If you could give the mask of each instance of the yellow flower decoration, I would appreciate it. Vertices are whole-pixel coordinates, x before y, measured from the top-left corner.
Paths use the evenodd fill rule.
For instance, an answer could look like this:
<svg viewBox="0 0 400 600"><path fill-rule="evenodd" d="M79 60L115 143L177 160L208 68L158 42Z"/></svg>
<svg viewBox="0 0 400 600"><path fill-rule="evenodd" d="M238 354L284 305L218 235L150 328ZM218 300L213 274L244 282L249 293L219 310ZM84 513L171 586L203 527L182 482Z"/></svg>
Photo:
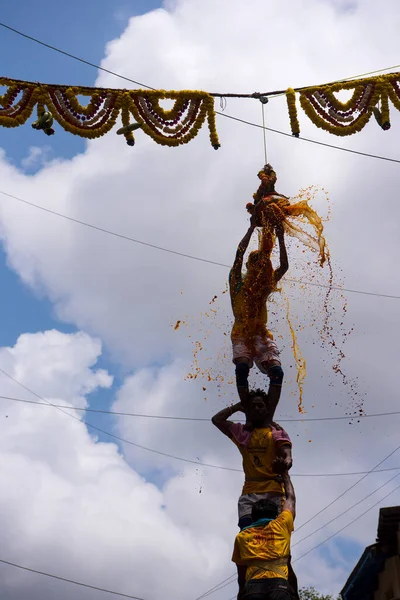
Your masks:
<svg viewBox="0 0 400 600"><path fill-rule="evenodd" d="M207 120L211 143L216 150L220 146L216 129L214 103L213 97L206 92L195 90L172 91L158 90L126 90L78 87L37 84L0 77L0 85L8 87L6 93L0 97L0 126L16 127L25 123L36 105L38 117L33 125L34 129L41 129L49 135L55 131L51 127L54 120L65 130L75 135L89 139L101 137L113 128L120 116L123 127L117 132L124 135L129 145L134 145L133 131L140 128L157 143L172 147L187 143L193 139ZM174 100L172 108L164 109L160 103L165 99ZM78 96L87 97L89 102L85 105L78 101ZM130 122L133 115L135 122Z"/></svg>

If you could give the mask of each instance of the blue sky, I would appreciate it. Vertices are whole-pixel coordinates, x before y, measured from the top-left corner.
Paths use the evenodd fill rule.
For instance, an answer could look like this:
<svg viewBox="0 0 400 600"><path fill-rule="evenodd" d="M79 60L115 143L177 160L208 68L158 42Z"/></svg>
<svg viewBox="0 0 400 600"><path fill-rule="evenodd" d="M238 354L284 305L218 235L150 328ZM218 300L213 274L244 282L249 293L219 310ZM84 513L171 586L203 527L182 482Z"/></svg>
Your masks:
<svg viewBox="0 0 400 600"><path fill-rule="evenodd" d="M158 7L161 3L150 0L93 0L61 2L48 2L44 0L23 0L17 3L5 3L0 11L0 21L44 42L96 64L103 58L107 42L120 35L125 28L129 17L144 13ZM0 75L20 79L38 81L49 83L69 83L77 85L93 85L97 76L97 70L26 39L1 27L0 38ZM2 130L1 145L11 160L19 164L30 146L51 146L53 157L69 157L84 150L85 141L60 131L49 140L42 132L33 131L29 126L12 130Z"/></svg>
<svg viewBox="0 0 400 600"><path fill-rule="evenodd" d="M46 0L22 0L17 3L5 3L0 10L0 21L25 33L96 64L104 57L105 44L123 32L130 17L144 13L158 7L161 3L150 0L92 0L51 3ZM26 39L4 28L0 28L0 74L11 78L56 83L67 83L79 85L93 85L97 76L97 70ZM19 277L7 265L5 253L0 248L0 307L3 319L0 346L13 345L20 334L26 332L33 332L55 328L66 333L77 331L75 327L59 321L54 314L52 304L45 298L35 296L21 281ZM14 129L2 129L0 143L9 161L20 167L31 146L49 147L48 158L69 158L84 151L86 141L68 134L58 128L56 135L49 138L42 133L34 130L28 125ZM97 365L110 371L115 377L112 390L101 390L92 395L91 400L95 400L96 408L108 408L111 397L122 378L117 365L111 362L107 354L107 349L103 347L103 354ZM112 420L108 416L89 413L88 420L101 428L112 431ZM110 442L110 437L99 434L99 438Z"/></svg>

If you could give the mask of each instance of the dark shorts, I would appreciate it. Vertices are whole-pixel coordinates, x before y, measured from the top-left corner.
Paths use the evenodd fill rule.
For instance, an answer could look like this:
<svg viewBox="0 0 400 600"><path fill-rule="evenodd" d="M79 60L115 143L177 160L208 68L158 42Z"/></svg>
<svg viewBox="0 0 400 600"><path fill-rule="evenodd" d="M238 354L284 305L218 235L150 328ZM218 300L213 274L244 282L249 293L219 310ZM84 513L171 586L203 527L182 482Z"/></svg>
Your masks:
<svg viewBox="0 0 400 600"><path fill-rule="evenodd" d="M256 579L250 580L246 583L243 594L243 600L292 600L295 596L293 591L288 581L282 578L270 578L268 579Z"/></svg>

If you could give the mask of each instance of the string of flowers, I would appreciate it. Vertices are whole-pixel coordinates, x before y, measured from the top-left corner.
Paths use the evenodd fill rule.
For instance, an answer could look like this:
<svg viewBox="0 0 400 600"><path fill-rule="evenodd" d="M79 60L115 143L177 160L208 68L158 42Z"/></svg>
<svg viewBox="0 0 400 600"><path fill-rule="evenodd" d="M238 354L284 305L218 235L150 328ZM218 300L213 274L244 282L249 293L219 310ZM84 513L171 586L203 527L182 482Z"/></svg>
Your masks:
<svg viewBox="0 0 400 600"><path fill-rule="evenodd" d="M204 91L192 90L173 91L157 90L135 90L96 88L43 84L4 78L0 79L0 87L7 88L0 98L0 126L16 127L25 124L37 106L37 120L32 123L32 127L49 135L56 133L53 127L55 121L68 132L89 139L101 137L114 128L119 118L123 122L117 133L124 136L128 145L133 146L135 142L133 130L140 129L158 144L173 147L188 143L195 137L207 121L211 145L216 149L220 147L216 126L216 117L213 95ZM300 89L297 93L292 87L286 91L286 96L292 134L297 137L301 134L296 103L296 93L299 94L300 105L310 120L318 127L335 135L347 136L362 130L373 114L381 129L386 130L390 128L389 99L396 109L400 111L400 73L391 73L387 75ZM347 101L340 101L336 94L345 90L353 92ZM164 100L172 100L172 107L167 109L160 104ZM87 104L82 104L78 97L88 98ZM247 97L259 97L258 93Z"/></svg>
<svg viewBox="0 0 400 600"><path fill-rule="evenodd" d="M84 138L93 139L103 136L115 126L120 116L123 126L116 132L124 136L128 145L134 146L133 130L140 128L158 144L174 147L190 142L198 133L207 120L210 142L215 149L220 147L216 126L214 98L206 92L194 90L171 91L159 90L126 90L63 86L43 84L0 78L0 85L7 88L6 92L0 96L0 126L9 127L17 127L24 124L31 117L33 110L37 105L37 120L31 125L36 129L42 129L48 136L54 133L52 126L54 120L66 131ZM171 108L165 110L159 103L163 100L170 100L174 102ZM89 98L87 105L81 104L77 97Z"/></svg>
<svg viewBox="0 0 400 600"><path fill-rule="evenodd" d="M299 138L300 131L300 127L299 122L297 116L296 102L296 98L295 91L291 88L289 88L286 93L286 96L291 127L292 135Z"/></svg>
<svg viewBox="0 0 400 600"><path fill-rule="evenodd" d="M400 72L387 75L346 82L339 82L329 85L309 87L299 91L300 105L310 120L318 127L335 135L342 136L351 135L362 130L374 114L379 125L385 130L390 129L389 98L396 109L400 111ZM286 94L292 134L298 138L300 131L296 104L295 93L294 89L288 89ZM335 94L344 90L353 91L352 96L345 102L340 101ZM380 109L377 107L380 102Z"/></svg>

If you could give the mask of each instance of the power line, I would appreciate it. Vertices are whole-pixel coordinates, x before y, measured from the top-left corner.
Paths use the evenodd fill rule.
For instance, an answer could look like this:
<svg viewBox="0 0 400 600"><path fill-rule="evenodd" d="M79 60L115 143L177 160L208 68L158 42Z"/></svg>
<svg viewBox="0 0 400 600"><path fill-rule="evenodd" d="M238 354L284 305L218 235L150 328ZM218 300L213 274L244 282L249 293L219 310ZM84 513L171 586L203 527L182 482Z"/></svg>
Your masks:
<svg viewBox="0 0 400 600"><path fill-rule="evenodd" d="M297 562L316 549L327 542L340 533L348 527L354 523L382 502L392 494L400 488L400 485L399 485L373 505L361 514L356 517L349 523L343 527L338 531L307 551L299 557L293 561L293 563Z"/></svg>
<svg viewBox="0 0 400 600"><path fill-rule="evenodd" d="M400 68L400 65L396 65L391 67L386 68L372 71L357 75L342 79L340 79L330 83L313 85L299 88L294 88L294 91L304 91L313 87L323 87L335 84L336 83L348 82L354 80L355 80L386 71L394 69ZM278 92L274 92L267 94L263 95L269 96L273 96L273 98L281 96L286 94L287 90L282 90Z"/></svg>
<svg viewBox="0 0 400 600"><path fill-rule="evenodd" d="M166 248L147 242L110 230L95 225L69 216L26 200L4 191L0 190L0 194L29 206L53 215L109 235L131 242L153 248L158 250L190 259L230 269L230 265L188 254ZM319 284L312 282L287 278L285 276L284 280L291 283L306 285L343 292L354 293L371 296L388 298L400 300L400 296L396 295L384 294L371 292L336 286L324 284Z"/></svg>
<svg viewBox="0 0 400 600"><path fill-rule="evenodd" d="M339 514L323 525L315 530L311 533L299 540L294 544L293 543L292 548L309 538L321 530L335 521L340 518L354 508L359 505L378 491L387 485L396 478L400 476L400 472L392 477L386 482L373 491L369 494L360 500L356 502L351 506L344 511L339 513Z"/></svg>
<svg viewBox="0 0 400 600"><path fill-rule="evenodd" d="M130 82L141 87L153 90L154 89L146 85L102 67L91 62L46 43L34 37L24 33L4 23L0 22L0 26L13 32L23 37L54 51L78 61L92 67L105 72L112 75Z"/></svg>
<svg viewBox="0 0 400 600"><path fill-rule="evenodd" d="M0 563L2 563L26 571L69 583L83 587L126 598L137 600L143 600L143 598L114 591L103 588L80 582L45 572L23 566L6 560L0 559Z"/></svg>
<svg viewBox="0 0 400 600"><path fill-rule="evenodd" d="M92 67L122 79L144 88L155 90L155 88L139 82L95 64L52 45L44 42L34 37L24 33L4 23L0 22L0 26L21 36L47 48ZM245 93L210 93L212 96L225 98L227 97L260 99L258 98L263 97L278 96L286 94L286 90L277 90L277 91ZM394 69L400 67L400 65L393 66L369 72L323 84L318 84L318 87L322 87L336 83L349 81L365 77L374 74ZM317 85L305 86L294 88L294 91L303 91L316 86Z"/></svg>
<svg viewBox="0 0 400 600"><path fill-rule="evenodd" d="M0 368L0 372L29 392L39 399L77 421L93 429L122 442L158 455L188 463L210 468L243 473L242 469L239 469L206 463L199 461L195 461L146 447L111 433L96 426L83 419L82 420L69 413L48 401L44 398L6 372L4 369ZM363 475L369 475L371 471L366 472L337 473L319 474L293 474L292 477L329 477ZM389 468L383 469L374 472L382 472L400 470L400 467L393 467Z"/></svg>
<svg viewBox="0 0 400 600"><path fill-rule="evenodd" d="M298 531L303 527L309 523L315 518L321 514L327 509L329 508L348 493L351 490L355 487L369 475L374 472L380 472L381 470L377 471L377 468L381 465L392 456L400 449L400 444L390 453L374 467L368 472L364 474L361 478L348 488L322 509L316 513L309 519L297 528L296 531Z"/></svg>
<svg viewBox="0 0 400 600"><path fill-rule="evenodd" d="M210 260L165 248L124 235L77 219L41 206L0 190L0 193L10 198L43 211L65 219L70 221L113 236L122 239L162 251L198 261L225 267L229 267L230 266Z"/></svg>
<svg viewBox="0 0 400 600"><path fill-rule="evenodd" d="M221 582L208 590L194 600L200 600L225 587L231 583L236 579L237 574L233 573L232 575L225 579Z"/></svg>
<svg viewBox="0 0 400 600"><path fill-rule="evenodd" d="M301 136L297 138L288 133L268 127L264 127L263 125L248 121L228 114L220 111L214 111L219 115L251 126L263 129L282 135L292 138L339 150L350 153L377 159L391 162L396 163L400 163L400 160L392 158L372 154L354 150L322 142L308 138L305 138Z"/></svg>
<svg viewBox="0 0 400 600"><path fill-rule="evenodd" d="M198 422L210 422L210 418L173 416L167 415L161 415L134 413L101 409L96 409L79 406L71 406L55 404L49 404L46 402L42 402L0 395L0 399L4 399L19 402L44 406L48 406L70 410L82 411L120 416L125 416L143 418L150 418L166 420L172 420ZM324 417L317 417L290 419L279 419L280 422L307 422L311 421L354 420L360 420L366 418L400 415L400 411L382 413L375 413L363 415L350 416ZM238 419L239 422L246 422L242 419Z"/></svg>
<svg viewBox="0 0 400 600"><path fill-rule="evenodd" d="M4 369L0 368L0 372L42 401L55 408L64 414L77 421L80 423L84 423L86 426L117 440L122 442L158 455L189 463L207 467L214 468L236 472L243 472L239 469L215 465L214 465L180 457L140 445L117 435L102 429L94 425L83 419L80 419L53 404L16 379L5 371Z"/></svg>
<svg viewBox="0 0 400 600"><path fill-rule="evenodd" d="M49 44L45 43L38 39L28 35L4 23L0 23L1 26L43 46L95 68L110 74L114 76L151 90L155 90L155 88L146 85L127 77L112 71L69 53ZM330 144L321 142L307 138L299 137L298 139L323 146L344 151L363 156L384 160L391 162L400 163L400 160L380 156L353 150ZM210 94L214 96L227 97L250 98L259 98L262 96L280 95L286 93L286 91L246 94L232 94L228 93L224 94L218 93ZM263 126L217 111L217 114L246 124L251 126L264 128ZM284 132L266 127L267 130L283 135L293 138L292 135ZM394 68L400 67L400 64L396 66L370 72L365 75L382 72ZM307 86L300 88L296 88L295 91L300 91L316 86ZM349 79L338 80L340 81L348 81ZM331 84L322 84L326 86Z"/></svg>

